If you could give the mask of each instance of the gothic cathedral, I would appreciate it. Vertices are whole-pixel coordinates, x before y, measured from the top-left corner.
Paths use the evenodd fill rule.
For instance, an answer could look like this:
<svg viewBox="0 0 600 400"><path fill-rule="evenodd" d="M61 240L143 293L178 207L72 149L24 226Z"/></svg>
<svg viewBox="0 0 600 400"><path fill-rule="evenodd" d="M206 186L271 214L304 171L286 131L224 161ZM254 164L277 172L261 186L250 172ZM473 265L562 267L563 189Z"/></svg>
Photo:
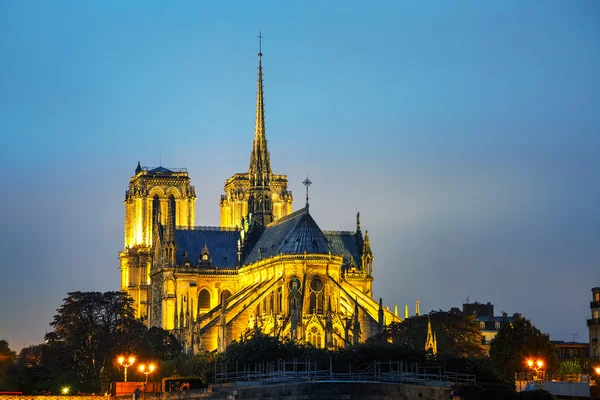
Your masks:
<svg viewBox="0 0 600 400"><path fill-rule="evenodd" d="M186 169L147 168L138 164L125 195L125 213L124 250L120 252L121 290L129 293L135 302L136 316L148 325L167 329L178 337L186 352L224 350L230 342L250 335L256 328L267 334L310 343L317 347L336 348L360 342L382 330L385 325L401 319L372 298L373 258L368 233L361 232L360 217L357 213L355 231L322 231L309 212L308 197L304 208L292 212L293 195L288 189L287 177L272 172L265 130L262 72L262 52L259 53L255 132L248 172L235 174L226 181L220 201L221 227L195 227L195 190Z"/></svg>

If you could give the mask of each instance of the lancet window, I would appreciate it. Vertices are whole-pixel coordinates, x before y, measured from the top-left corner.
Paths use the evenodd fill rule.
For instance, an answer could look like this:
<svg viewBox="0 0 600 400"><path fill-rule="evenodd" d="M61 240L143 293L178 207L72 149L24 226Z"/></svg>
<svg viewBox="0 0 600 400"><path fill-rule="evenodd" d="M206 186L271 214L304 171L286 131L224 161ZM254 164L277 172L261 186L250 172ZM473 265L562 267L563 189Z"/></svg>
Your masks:
<svg viewBox="0 0 600 400"><path fill-rule="evenodd" d="M198 296L198 312L199 314L203 314L209 311L210 309L210 294L208 290L206 289L202 289L204 290L201 290Z"/></svg>
<svg viewBox="0 0 600 400"><path fill-rule="evenodd" d="M324 286L322 281L319 277L315 277L311 280L310 284L309 309L310 313L324 314L324 305L325 301L324 290Z"/></svg>

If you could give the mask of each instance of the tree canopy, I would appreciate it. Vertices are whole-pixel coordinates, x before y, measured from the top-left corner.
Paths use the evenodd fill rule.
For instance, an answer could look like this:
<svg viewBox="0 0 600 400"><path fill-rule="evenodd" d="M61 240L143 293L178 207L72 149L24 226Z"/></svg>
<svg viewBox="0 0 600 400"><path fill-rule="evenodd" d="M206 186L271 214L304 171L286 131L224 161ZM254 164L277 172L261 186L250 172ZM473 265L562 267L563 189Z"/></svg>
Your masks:
<svg viewBox="0 0 600 400"><path fill-rule="evenodd" d="M393 323L387 326L382 336L373 340L381 340L404 346L409 349L417 351L424 350L427 333L428 321L431 321L432 330L436 333L438 357L479 357L483 355L483 351L480 346L481 338L480 328L473 315L467 315L442 311L432 311L429 315L414 316L397 323Z"/></svg>
<svg viewBox="0 0 600 400"><path fill-rule="evenodd" d="M147 330L144 324L135 318L132 299L126 293L113 291L104 293L96 292L70 292L51 324L54 330L46 335L48 350L47 354L55 354L43 360L46 366L61 358L62 369L75 375L83 392L103 392L107 390L112 375L116 374L117 366L115 361L119 354L131 354L142 357L158 359L172 358L180 352L181 348L174 337L167 332L157 328Z"/></svg>
<svg viewBox="0 0 600 400"><path fill-rule="evenodd" d="M16 353L10 349L9 344L6 340L0 340L0 390L7 388L7 375L9 367L12 365L16 357Z"/></svg>
<svg viewBox="0 0 600 400"><path fill-rule="evenodd" d="M553 344L550 341L549 336L543 333L532 324L530 320L522 317L517 317L512 323L502 326L493 340L490 345L490 358L499 370L507 376L514 376L515 373L527 371L526 361L531 358L540 359L544 360L544 365L543 369L548 372L556 372L559 365Z"/></svg>

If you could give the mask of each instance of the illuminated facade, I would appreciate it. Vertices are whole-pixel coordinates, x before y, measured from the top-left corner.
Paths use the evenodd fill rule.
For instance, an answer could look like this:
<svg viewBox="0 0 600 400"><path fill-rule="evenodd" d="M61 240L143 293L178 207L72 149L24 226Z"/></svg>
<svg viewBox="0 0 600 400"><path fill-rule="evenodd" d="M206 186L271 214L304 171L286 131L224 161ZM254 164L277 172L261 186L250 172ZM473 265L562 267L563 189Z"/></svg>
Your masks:
<svg viewBox="0 0 600 400"><path fill-rule="evenodd" d="M356 215L356 231L322 231L309 212L308 200L303 209L292 212L293 195L288 189L287 176L272 173L265 131L262 74L262 54L259 53L258 80L255 132L248 173L236 173L226 181L220 203L221 227L194 227L194 190L186 171L161 168L143 168L139 165L126 193L125 250L121 252L121 289L130 293L136 301L138 316L150 326L162 327L175 333L188 353L195 353L201 350L224 350L228 344L258 329L268 334L308 342L318 347L334 348L364 341L368 337L381 332L385 324L401 319L373 299L373 259L368 232L361 232L360 215Z"/></svg>

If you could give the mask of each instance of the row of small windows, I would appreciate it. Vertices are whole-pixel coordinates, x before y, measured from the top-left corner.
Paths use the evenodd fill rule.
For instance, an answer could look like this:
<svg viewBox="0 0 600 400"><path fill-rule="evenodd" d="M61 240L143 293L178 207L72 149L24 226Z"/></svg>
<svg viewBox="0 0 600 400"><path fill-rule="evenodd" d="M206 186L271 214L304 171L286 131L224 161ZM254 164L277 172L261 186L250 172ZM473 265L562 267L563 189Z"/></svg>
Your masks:
<svg viewBox="0 0 600 400"><path fill-rule="evenodd" d="M495 321L495 326L494 324L496 330L499 330L501 326L501 323L497 321L496 323ZM485 322L483 321L480 322L480 327L481 329L485 329Z"/></svg>
<svg viewBox="0 0 600 400"><path fill-rule="evenodd" d="M562 358L581 358L585 357L585 350L583 349L558 349L557 352L558 356Z"/></svg>

